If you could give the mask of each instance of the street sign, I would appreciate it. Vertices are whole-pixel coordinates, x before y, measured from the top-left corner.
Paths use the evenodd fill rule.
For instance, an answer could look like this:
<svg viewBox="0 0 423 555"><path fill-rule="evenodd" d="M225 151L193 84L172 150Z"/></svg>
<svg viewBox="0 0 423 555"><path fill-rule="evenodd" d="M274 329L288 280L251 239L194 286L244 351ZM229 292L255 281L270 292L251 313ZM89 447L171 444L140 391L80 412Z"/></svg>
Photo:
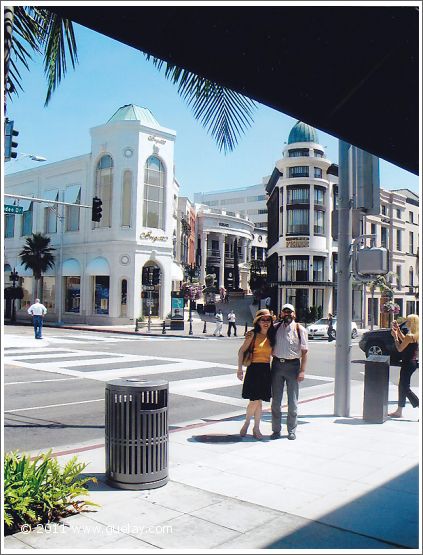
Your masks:
<svg viewBox="0 0 423 555"><path fill-rule="evenodd" d="M143 285L143 290L146 291L155 291L155 286L153 285Z"/></svg>
<svg viewBox="0 0 423 555"><path fill-rule="evenodd" d="M4 213L13 214L22 214L23 212L23 207L19 206L9 205L4 205Z"/></svg>

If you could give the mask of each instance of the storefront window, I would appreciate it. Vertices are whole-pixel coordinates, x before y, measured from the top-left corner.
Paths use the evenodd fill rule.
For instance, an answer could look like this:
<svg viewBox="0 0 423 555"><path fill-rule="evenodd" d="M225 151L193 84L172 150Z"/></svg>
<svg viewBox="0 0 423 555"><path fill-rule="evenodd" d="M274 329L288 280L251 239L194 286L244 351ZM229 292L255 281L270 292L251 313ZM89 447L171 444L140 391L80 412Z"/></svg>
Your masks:
<svg viewBox="0 0 423 555"><path fill-rule="evenodd" d="M23 277L21 281L21 285L23 289L23 299L19 301L19 308L22 310L28 309L33 302L33 281L34 281L32 277Z"/></svg>
<svg viewBox="0 0 423 555"><path fill-rule="evenodd" d="M65 312L80 313L80 277L64 277L65 285Z"/></svg>
<svg viewBox="0 0 423 555"><path fill-rule="evenodd" d="M40 298L42 299L42 303L44 304L48 311L55 311L55 277L42 277L42 292Z"/></svg>
<svg viewBox="0 0 423 555"><path fill-rule="evenodd" d="M109 314L109 294L110 280L109 276L94 276L94 314Z"/></svg>

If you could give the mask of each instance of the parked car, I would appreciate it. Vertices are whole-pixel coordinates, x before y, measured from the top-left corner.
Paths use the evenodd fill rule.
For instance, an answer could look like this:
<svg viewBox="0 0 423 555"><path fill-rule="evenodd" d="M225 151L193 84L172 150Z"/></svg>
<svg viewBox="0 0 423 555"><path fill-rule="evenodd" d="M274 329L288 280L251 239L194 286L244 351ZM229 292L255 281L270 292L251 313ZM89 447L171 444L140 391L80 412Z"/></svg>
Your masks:
<svg viewBox="0 0 423 555"><path fill-rule="evenodd" d="M365 332L362 336L359 342L360 349L365 353L367 357L371 355L389 355L392 362L401 362L401 353L396 349L390 328L383 328L381 329ZM407 333L408 331L402 323L399 327L403 333Z"/></svg>
<svg viewBox="0 0 423 555"><path fill-rule="evenodd" d="M306 327L308 334L308 339L321 338L328 339L328 330L329 322L328 318L322 318L317 321L313 323ZM355 322L351 322L351 338L355 339L358 335L358 331L357 326ZM335 316L332 320L333 326L332 338L336 338L336 330L337 318Z"/></svg>

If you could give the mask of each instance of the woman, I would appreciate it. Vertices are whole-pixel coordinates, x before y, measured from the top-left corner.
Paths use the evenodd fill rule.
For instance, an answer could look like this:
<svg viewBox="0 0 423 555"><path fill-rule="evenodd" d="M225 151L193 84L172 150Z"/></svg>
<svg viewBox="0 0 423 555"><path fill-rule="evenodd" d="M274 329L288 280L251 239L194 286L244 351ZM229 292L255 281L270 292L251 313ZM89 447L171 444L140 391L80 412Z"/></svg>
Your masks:
<svg viewBox="0 0 423 555"><path fill-rule="evenodd" d="M419 407L419 400L410 387L410 379L417 367L418 353L419 329L419 319L418 315L412 314L407 317L404 325L408 328L408 332L405 336L400 329L396 321L393 322L391 333L394 339L396 349L402 353L402 360L398 390L398 408L387 416L398 418L402 417L402 411L406 403L407 397L414 408Z"/></svg>
<svg viewBox="0 0 423 555"><path fill-rule="evenodd" d="M245 340L238 353L238 364L237 377L242 381L244 377L244 372L242 366L244 354L248 349L252 349L252 360L250 365L247 370L243 384L242 397L250 400L247 409L245 422L240 431L240 435L244 437L248 430L251 418L254 417L253 437L260 440L264 438L259 429L262 411L262 401L270 402L271 392L271 385L270 362L271 354L274 343L273 319L268 309L262 309L257 311L253 323L254 329L246 334Z"/></svg>

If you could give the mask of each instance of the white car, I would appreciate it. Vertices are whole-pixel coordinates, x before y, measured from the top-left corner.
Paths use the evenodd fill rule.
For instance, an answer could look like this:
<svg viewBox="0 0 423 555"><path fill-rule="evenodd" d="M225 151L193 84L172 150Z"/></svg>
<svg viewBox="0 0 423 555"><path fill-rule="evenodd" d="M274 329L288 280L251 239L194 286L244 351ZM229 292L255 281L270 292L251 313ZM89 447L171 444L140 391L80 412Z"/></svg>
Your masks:
<svg viewBox="0 0 423 555"><path fill-rule="evenodd" d="M328 339L328 332L329 320L326 318L322 318L306 327L309 339L320 338ZM351 322L351 338L355 339L358 335L358 331L357 326L355 322ZM336 338L336 327L337 319L333 317L333 337Z"/></svg>

